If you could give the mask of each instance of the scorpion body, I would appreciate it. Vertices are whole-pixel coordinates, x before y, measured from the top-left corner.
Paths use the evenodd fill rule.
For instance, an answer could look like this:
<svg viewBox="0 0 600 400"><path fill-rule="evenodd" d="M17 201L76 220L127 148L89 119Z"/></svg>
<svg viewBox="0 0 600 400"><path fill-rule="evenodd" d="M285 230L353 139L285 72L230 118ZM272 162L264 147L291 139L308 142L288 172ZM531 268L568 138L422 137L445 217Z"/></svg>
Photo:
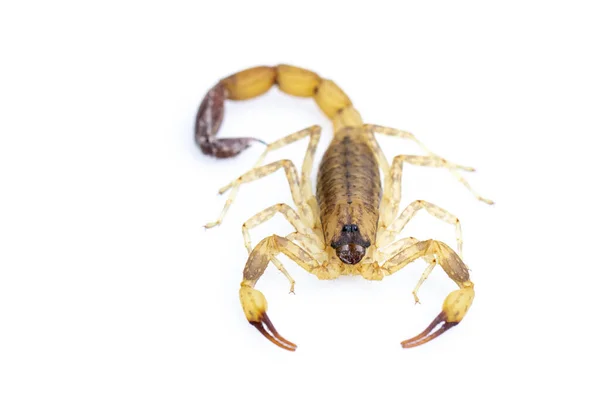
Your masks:
<svg viewBox="0 0 600 400"><path fill-rule="evenodd" d="M468 269L462 260L462 240L459 220L447 211L426 201L418 200L399 212L403 163L447 169L481 201L492 203L474 192L458 171L473 171L473 169L452 163L431 152L409 132L364 123L347 95L334 83L308 70L287 65L272 67L261 66L242 71L221 80L206 94L197 114L195 135L197 144L205 154L221 158L233 157L259 139L251 138L216 138L224 113L225 100L242 100L257 97L276 85L285 93L301 97L312 97L333 123L334 135L319 165L316 195L313 190L310 177L321 129L316 125L291 134L268 145L253 168L221 189L220 194L231 191L219 218L205 227L209 228L219 225L236 196L240 186L283 169L286 175L296 210L287 204L277 204L258 213L243 224L242 231L249 256L244 269L240 292L240 300L247 320L273 343L291 352L297 347L278 333L267 315L267 300L255 286L270 262L290 281L290 292L294 291L294 280L277 258L278 254L283 253L308 272L322 279L334 279L341 275L360 275L367 279L379 280L396 272L421 257L429 264L413 291L416 303L418 289L436 265L440 265L459 288L448 295L440 313L422 333L401 343L403 347L413 347L426 343L460 322L468 310L474 298L474 286L470 279ZM457 240L457 253L444 243L430 239L421 241L411 236L395 240L409 220L422 208L440 220L455 225ZM374 135L383 134L413 141L421 147L426 155L398 155L389 165ZM296 231L284 237L273 234L252 247L249 230L281 212ZM300 176L290 160L282 160L262 165L269 152L307 137L309 141Z"/></svg>
<svg viewBox="0 0 600 400"><path fill-rule="evenodd" d="M378 166L375 155L364 139L361 129L353 128L340 129L331 143L322 160L318 175L316 196L320 211L320 217L323 228L325 243L329 243L336 252L339 259L346 265L354 265L362 259L368 247L375 242L377 224L379 215L378 209L381 201L382 191Z"/></svg>

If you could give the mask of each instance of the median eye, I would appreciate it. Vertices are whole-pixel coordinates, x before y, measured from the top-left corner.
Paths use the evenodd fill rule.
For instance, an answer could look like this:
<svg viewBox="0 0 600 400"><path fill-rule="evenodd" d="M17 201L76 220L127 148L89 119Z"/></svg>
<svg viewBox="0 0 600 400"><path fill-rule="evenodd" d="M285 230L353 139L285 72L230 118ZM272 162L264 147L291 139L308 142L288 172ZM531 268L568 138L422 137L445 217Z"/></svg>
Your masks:
<svg viewBox="0 0 600 400"><path fill-rule="evenodd" d="M343 232L357 232L358 230L358 226L354 224L347 224L349 225L344 225L342 229Z"/></svg>

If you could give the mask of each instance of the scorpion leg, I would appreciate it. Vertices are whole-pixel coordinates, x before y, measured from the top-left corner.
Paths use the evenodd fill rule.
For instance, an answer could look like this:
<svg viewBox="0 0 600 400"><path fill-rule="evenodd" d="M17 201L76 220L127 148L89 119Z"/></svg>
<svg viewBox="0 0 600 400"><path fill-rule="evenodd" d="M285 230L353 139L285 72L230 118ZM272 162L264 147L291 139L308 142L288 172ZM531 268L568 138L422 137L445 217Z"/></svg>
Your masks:
<svg viewBox="0 0 600 400"><path fill-rule="evenodd" d="M294 242L300 246L300 247L314 255L318 256L320 254L326 255L323 251L324 246L322 241L315 241L314 237L298 233L299 232L294 232L287 235L286 238ZM322 260L325 261L325 259Z"/></svg>
<svg viewBox="0 0 600 400"><path fill-rule="evenodd" d="M420 303L420 301L417 294L421 286L431 273L436 265L438 263L437 262L434 256L428 256L431 258L427 259L427 256L423 258L428 262L428 266L423 273L414 289L413 289L412 293L416 304Z"/></svg>
<svg viewBox="0 0 600 400"><path fill-rule="evenodd" d="M259 332L273 343L286 350L295 351L296 345L283 338L276 330L267 315L267 302L263 294L254 287L266 269L270 259L278 254L283 253L307 271L311 273L320 266L313 256L289 240L275 234L262 240L251 252L248 259L243 272L243 278L239 292L240 300L245 315L248 320Z"/></svg>
<svg viewBox="0 0 600 400"><path fill-rule="evenodd" d="M246 221L242 226L242 230L246 247L250 255L252 248L249 230L270 220L277 212L281 213L290 224L295 228L297 233L311 237L311 239L318 238L311 230L307 229L296 212L291 207L286 204L281 203L270 207L258 213ZM278 270L284 274L290 283L290 293L294 293L294 289L295 281L275 256L271 256L271 260Z"/></svg>
<svg viewBox="0 0 600 400"><path fill-rule="evenodd" d="M377 250L376 257L376 261L379 263L390 258L390 256L396 255L398 253L403 249L420 241L413 237L401 238L395 242ZM413 291L413 296L416 303L420 303L417 293L420 287L427 278L437 263L435 257L431 255L427 255L422 258L429 264L425 270Z"/></svg>
<svg viewBox="0 0 600 400"><path fill-rule="evenodd" d="M465 167L455 164L449 162L444 159L434 156L397 155L393 160L389 175L390 179L390 185L386 185L386 191L384 191L384 198L388 199L381 209L383 221L382 227L387 227L391 223L398 213L401 199L401 186L404 162L417 166L433 167L453 169L464 169Z"/></svg>
<svg viewBox="0 0 600 400"><path fill-rule="evenodd" d="M427 258L427 256L434 256L436 261L453 281L458 285L459 289L452 292L447 296L442 307L442 311L422 333L401 343L404 348L415 347L428 342L459 323L463 319L472 303L474 296L474 285L470 280L468 268L451 248L442 242L431 240L426 240L407 246L383 264L382 269L388 274L393 274L419 258ZM433 268L431 264L421 278L415 290L419 288Z"/></svg>
<svg viewBox="0 0 600 400"><path fill-rule="evenodd" d="M378 247L375 260L380 263L394 255L404 248L419 242L419 240L413 237L406 237L398 240L390 244Z"/></svg>
<svg viewBox="0 0 600 400"><path fill-rule="evenodd" d="M423 151L429 155L436 155L430 150L410 132L400 130L393 128L378 125L370 124L364 124L365 128L372 132L394 137L397 137L410 140L419 146Z"/></svg>
<svg viewBox="0 0 600 400"><path fill-rule="evenodd" d="M462 237L462 232L460 222L458 218L444 209L426 201L422 200L416 200L407 206L392 224L387 229L381 237L382 239L382 246L385 246L387 241L393 240L395 236L403 230L406 225L414 216L419 210L424 209L432 216L442 221L446 222L455 226L458 254L462 259L462 246L463 242Z"/></svg>
<svg viewBox="0 0 600 400"><path fill-rule="evenodd" d="M302 189L302 194L306 197L309 193L312 197L310 178L311 169L316 149L320 136L321 128L316 125L291 134L268 145L255 164L253 169L249 171L246 175L260 167L269 152L275 150L302 139L307 136L310 136L309 144L306 153L303 165L302 174L302 179L300 182ZM211 228L220 224L237 194L239 187L242 182L240 177L219 190L220 195L231 189L230 194L217 220L205 225L206 228ZM310 201L310 197L305 199L313 208L312 203L316 206L316 201Z"/></svg>
<svg viewBox="0 0 600 400"><path fill-rule="evenodd" d="M273 206L269 207L258 213L246 221L242 226L242 230L246 247L249 253L251 252L252 248L249 232L249 230L270 220L277 212L281 213L288 222L295 228L297 232L306 235L315 235L311 230L307 228L298 215L291 207L284 203L280 203Z"/></svg>
<svg viewBox="0 0 600 400"><path fill-rule="evenodd" d="M273 255L270 259L270 260L275 266L286 278L290 284L289 294L295 294L295 281L293 278L285 268L281 262L274 256Z"/></svg>
<svg viewBox="0 0 600 400"><path fill-rule="evenodd" d="M311 226L313 219L312 214L312 210L301 194L300 186L296 169L291 160L281 160L259 167L255 168L240 176L235 182L221 189L219 194L222 194L231 188L232 191L218 220L214 222L205 225L206 228L211 228L221 223L223 215L229 207L240 185L246 183L268 176L280 169L283 168L287 178L294 203L300 212L301 218L305 218L310 221Z"/></svg>
<svg viewBox="0 0 600 400"><path fill-rule="evenodd" d="M382 170L385 178L385 182L386 186L389 185L389 169L390 167L386 157L382 150L373 133L373 131L370 125L365 125L367 128L365 132L367 136L367 140L372 149L375 154L379 166Z"/></svg>
<svg viewBox="0 0 600 400"><path fill-rule="evenodd" d="M409 132L387 127L369 124L366 124L365 127L372 132L381 134L410 140L417 144L429 157L441 160L442 165L438 165L447 168L452 173L454 177L466 187L478 200L488 204L493 204L493 201L482 197L477 193L463 177L459 174L457 170L461 169L465 171L472 172L476 170L474 168L463 166L456 164L447 162L445 159L437 155L431 151L411 133Z"/></svg>

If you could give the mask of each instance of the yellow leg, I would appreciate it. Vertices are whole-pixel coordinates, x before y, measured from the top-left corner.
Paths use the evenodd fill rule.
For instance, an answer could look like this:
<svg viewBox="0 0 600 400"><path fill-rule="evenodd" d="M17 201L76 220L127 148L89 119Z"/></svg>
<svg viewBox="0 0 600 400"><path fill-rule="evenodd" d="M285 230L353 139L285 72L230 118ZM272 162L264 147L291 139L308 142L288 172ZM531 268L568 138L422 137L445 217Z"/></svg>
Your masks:
<svg viewBox="0 0 600 400"><path fill-rule="evenodd" d="M404 162L410 164L417 166L444 168L451 170L459 169L468 170L469 167L465 167L460 165L451 163L444 159L434 156L397 155L394 159L389 174L389 180L390 184L385 186L387 190L384 193L384 197L387 201L381 211L383 221L380 227L384 228L388 226L398 214L401 197L401 186Z"/></svg>
<svg viewBox="0 0 600 400"><path fill-rule="evenodd" d="M476 192L472 188L468 182L459 174L458 170L460 169L471 172L475 170L473 168L462 166L448 162L443 158L437 155L431 151L411 133L409 132L387 127L377 125L367 124L364 127L371 132L409 140L416 144L431 158L436 158L448 164L444 165L439 165L446 167L458 181L462 183L478 200L489 204L493 204L493 201L482 197Z"/></svg>
<svg viewBox="0 0 600 400"><path fill-rule="evenodd" d="M430 150L411 133L406 131L399 130L394 128L371 124L365 124L364 126L371 132L385 135L409 140L413 142L419 146L423 151L429 155L434 155L434 153Z"/></svg>
<svg viewBox="0 0 600 400"><path fill-rule="evenodd" d="M227 186L220 190L221 194L232 188L232 192L226 202L223 210L218 220L205 226L206 228L210 228L220 224L224 215L233 201L240 185L265 177L273 173L282 168L284 169L289 185L293 200L301 214L301 218L306 219L308 225L312 225L313 218L311 208L302 198L297 172L293 164L290 160L280 160L264 166L258 167L240 176L234 183Z"/></svg>
<svg viewBox="0 0 600 400"><path fill-rule="evenodd" d="M383 268L376 267L383 263L403 250L419 242L419 240L413 237L407 237L398 240L382 248L378 248L375 257L375 268L384 271ZM422 284L427 278L436 264L435 257L434 255L426 255L422 257L429 265L426 269L414 290L413 291L413 295L416 303L420 303L417 293ZM382 276L386 274L383 272L378 273Z"/></svg>
<svg viewBox="0 0 600 400"><path fill-rule="evenodd" d="M470 280L468 268L453 250L444 243L433 240L426 240L405 247L383 264L381 268L387 274L393 274L419 258L425 258L433 256L449 277L458 285L459 289L449 294L443 304L442 311L422 333L408 340L402 342L402 346L406 348L413 347L423 344L435 338L459 323L463 319L471 305L474 297L474 285ZM413 294L418 290L433 268L431 264L421 278ZM439 329L435 330L439 325Z"/></svg>
<svg viewBox="0 0 600 400"><path fill-rule="evenodd" d="M299 182L302 196L312 196L310 177L315 152L320 137L321 129L319 126L313 126L291 134L268 145L255 164L253 169L230 183L219 190L220 195L231 189L230 194L217 220L205 225L206 228L211 228L220 224L237 195L243 177L248 175L261 166L269 152L276 150L309 136L310 138L303 165L301 182ZM306 202L310 202L310 197L305 197ZM296 176L296 182L298 182L297 175L294 167L294 173ZM300 193L298 193L296 198L300 199Z"/></svg>
<svg viewBox="0 0 600 400"><path fill-rule="evenodd" d="M283 253L307 271L313 273L321 267L315 258L297 245L285 238L273 235L264 239L253 249L248 258L243 274L243 279L239 293L242 307L248 321L268 339L281 348L292 351L296 350L296 345L286 340L276 331L267 314L267 302L263 294L254 288L256 284L266 269L270 260L278 254Z"/></svg>
<svg viewBox="0 0 600 400"><path fill-rule="evenodd" d="M295 228L297 232L310 237L313 240L319 240L317 236L309 229L305 227L297 213L288 205L281 203L270 207L258 213L246 221L242 226L242 231L246 247L250 255L252 248L249 230L266 222L272 218L277 212L281 213L288 222ZM290 283L290 293L294 293L294 289L295 281L275 256L271 256L271 260L278 270L284 274Z"/></svg>
<svg viewBox="0 0 600 400"><path fill-rule="evenodd" d="M406 237L398 240L390 244L379 247L379 243L377 246L378 247L375 258L375 262L382 263L389 258L397 253L404 248L419 242L419 240L413 237Z"/></svg>
<svg viewBox="0 0 600 400"><path fill-rule="evenodd" d="M436 264L435 256L434 258L433 256L433 260L428 262L430 263L429 264L422 275L412 293L416 304L421 302L420 301L417 294L421 286L428 277L433 270Z"/></svg>
<svg viewBox="0 0 600 400"><path fill-rule="evenodd" d="M293 232L286 236L287 239L294 242L306 251L310 253L318 260L323 263L327 260L327 256L324 250L325 247L321 239L316 240L314 235L307 235L301 234L297 232ZM326 256L323 258L319 256Z"/></svg>
<svg viewBox="0 0 600 400"><path fill-rule="evenodd" d="M249 231L254 228L270 220L276 213L280 213L294 228L299 233L305 235L314 236L315 241L319 238L313 233L311 229L306 227L296 212L289 206L283 203L280 203L273 206L269 207L258 213L246 221L242 226L242 231L246 248L250 254L252 247Z"/></svg>
<svg viewBox="0 0 600 400"><path fill-rule="evenodd" d="M289 294L295 294L295 281L285 268L283 265L276 257L272 256L270 260L275 266L286 278L290 284Z"/></svg>
<svg viewBox="0 0 600 400"><path fill-rule="evenodd" d="M462 259L462 246L463 242L462 237L462 232L460 222L458 218L444 209L426 201L422 200L417 200L408 205L391 225L387 229L381 236L383 247L386 243L394 239L396 235L402 231L406 225L415 215L419 210L424 209L432 216L440 220L455 226L455 230L458 254Z"/></svg>
<svg viewBox="0 0 600 400"><path fill-rule="evenodd" d="M373 132L369 125L365 125L366 129L364 131L368 142L371 148L374 153L377 160L378 165L382 172L384 179L384 188L383 193L391 193L390 185L391 185L389 170L390 170L390 166L387 159L375 137ZM380 210L383 210L389 209L389 196L384 195L380 206ZM380 211L380 218L384 214ZM381 223L385 222L382 218Z"/></svg>

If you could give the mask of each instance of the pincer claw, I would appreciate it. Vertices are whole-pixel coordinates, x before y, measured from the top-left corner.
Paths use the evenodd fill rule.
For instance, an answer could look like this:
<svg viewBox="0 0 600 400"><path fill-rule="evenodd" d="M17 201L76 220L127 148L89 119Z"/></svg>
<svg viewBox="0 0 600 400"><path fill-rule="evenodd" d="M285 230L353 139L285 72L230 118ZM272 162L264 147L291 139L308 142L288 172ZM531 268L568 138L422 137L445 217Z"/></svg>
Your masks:
<svg viewBox="0 0 600 400"><path fill-rule="evenodd" d="M443 310L424 331L420 334L410 339L401 342L402 348L409 348L418 346L426 343L432 340L454 326L458 324L458 322L448 322L446 314ZM441 322L442 324L438 330L434 330Z"/></svg>
<svg viewBox="0 0 600 400"><path fill-rule="evenodd" d="M264 313L260 321L249 321L258 331L270 341L279 347L286 350L291 351L295 351L297 347L295 344L287 340L280 335L277 331L266 313Z"/></svg>
<svg viewBox="0 0 600 400"><path fill-rule="evenodd" d="M240 300L245 314L248 321L252 325L265 337L274 344L283 349L290 351L295 351L297 346L284 338L279 334L270 320L266 312L267 308L267 302L263 294L259 291L243 284L240 290Z"/></svg>
<svg viewBox="0 0 600 400"><path fill-rule="evenodd" d="M461 289L451 292L447 297L442 307L442 311L422 333L410 339L401 342L402 348L409 348L418 346L429 342L456 325L464 318L474 299L474 293L473 284L469 281L462 283L463 287ZM435 330L440 325L439 329Z"/></svg>

